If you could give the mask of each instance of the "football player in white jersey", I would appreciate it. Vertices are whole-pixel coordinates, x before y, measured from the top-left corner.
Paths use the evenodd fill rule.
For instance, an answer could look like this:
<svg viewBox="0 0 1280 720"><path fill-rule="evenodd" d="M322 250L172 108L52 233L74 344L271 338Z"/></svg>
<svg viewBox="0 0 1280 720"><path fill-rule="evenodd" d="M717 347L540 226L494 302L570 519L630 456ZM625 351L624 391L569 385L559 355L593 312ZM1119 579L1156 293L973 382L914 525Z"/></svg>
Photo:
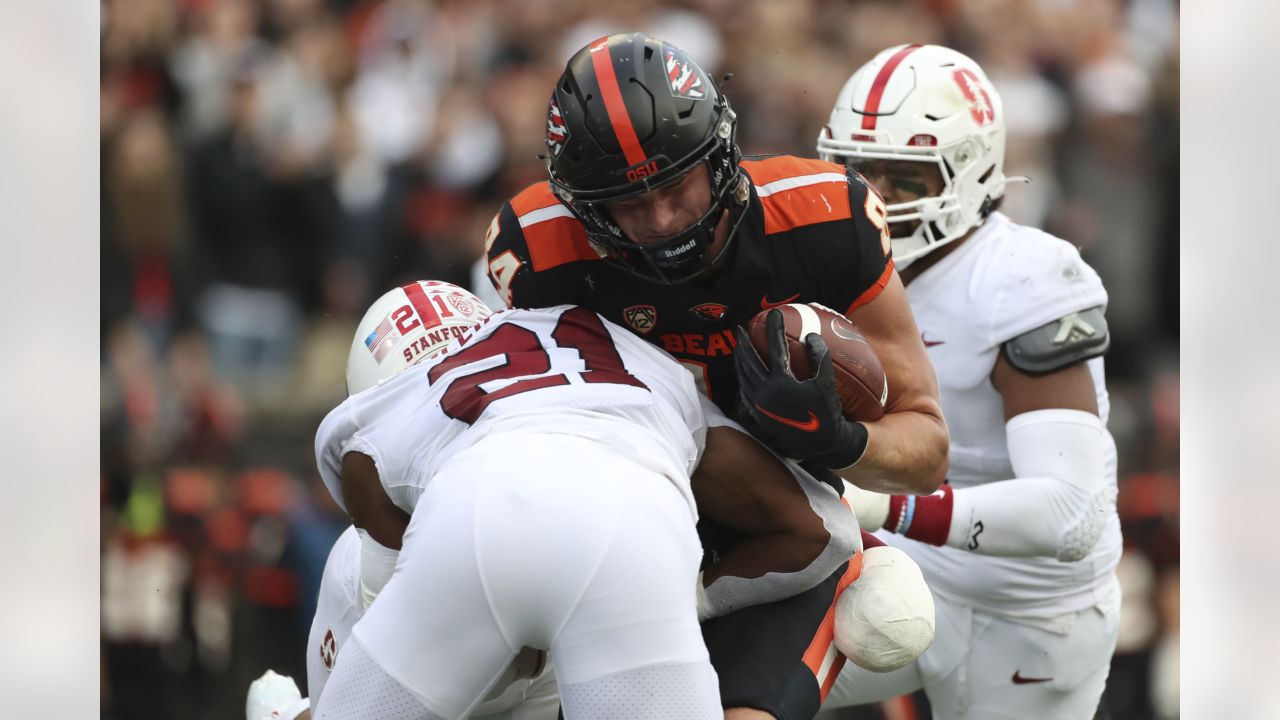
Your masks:
<svg viewBox="0 0 1280 720"><path fill-rule="evenodd" d="M850 558L859 545L856 522L830 487L774 456L700 399L689 373L660 350L580 307L490 312L473 295L445 283L418 282L395 289L380 298L361 321L348 363L348 399L325 418L317 435L317 459L324 482L361 532L357 591L363 614L352 626L315 705L315 717L465 717L500 686L523 647L550 650L566 717L720 717L717 684L697 627L698 620L755 603L775 601L815 585ZM760 539L741 543L699 577L695 501L703 512ZM350 537L331 554L352 552ZM316 652L331 652L325 636Z"/></svg>
<svg viewBox="0 0 1280 720"><path fill-rule="evenodd" d="M880 495L850 486L848 494L864 528L885 528L878 535L917 560L935 597L936 633L932 646L910 665L880 676L847 664L824 708L866 703L924 688L937 718L1092 718L1104 686L1118 628L1119 591L1114 572L1122 548L1116 508L1115 445L1106 427L1109 406L1101 357L1110 342L1104 312L1108 298L1098 276L1071 244L1034 228L1019 226L997 210L1008 180L1003 171L1005 120L999 95L977 63L942 46L902 45L885 50L853 74L842 89L817 145L822 158L852 165L880 190L887 203L893 256L939 380L944 415L951 432L948 483L931 496Z"/></svg>
<svg viewBox="0 0 1280 720"><path fill-rule="evenodd" d="M335 542L325 566L318 594L316 611L308 638L306 657L307 684L312 698L303 698L294 680L269 670L251 684L246 703L246 720L311 720L312 700L320 697L340 649L346 642L354 625L363 615L366 607L360 589L361 537L352 525ZM472 712L472 717L487 720L555 720L560 706L554 674L546 660L546 654L529 648L524 648L486 698Z"/></svg>

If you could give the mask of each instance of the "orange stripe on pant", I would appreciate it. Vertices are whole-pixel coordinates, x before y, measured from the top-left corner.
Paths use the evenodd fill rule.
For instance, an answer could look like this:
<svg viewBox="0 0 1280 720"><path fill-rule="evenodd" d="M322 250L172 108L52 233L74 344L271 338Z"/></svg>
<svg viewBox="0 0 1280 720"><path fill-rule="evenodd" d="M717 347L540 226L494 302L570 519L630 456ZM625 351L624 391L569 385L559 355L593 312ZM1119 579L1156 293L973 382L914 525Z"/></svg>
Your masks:
<svg viewBox="0 0 1280 720"><path fill-rule="evenodd" d="M831 605L803 657L803 662L813 673L820 687L820 699L824 702L845 663L847 659L835 648L834 641L835 617L835 605L845 590L859 577L862 568L863 556L860 551L850 559L848 567L839 582Z"/></svg>

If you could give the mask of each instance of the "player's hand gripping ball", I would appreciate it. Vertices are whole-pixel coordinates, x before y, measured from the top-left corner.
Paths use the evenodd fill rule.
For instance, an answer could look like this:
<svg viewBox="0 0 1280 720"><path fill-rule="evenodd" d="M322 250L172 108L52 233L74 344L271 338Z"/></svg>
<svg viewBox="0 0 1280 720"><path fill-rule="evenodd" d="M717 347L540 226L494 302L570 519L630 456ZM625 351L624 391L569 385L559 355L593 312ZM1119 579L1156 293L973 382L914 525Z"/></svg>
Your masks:
<svg viewBox="0 0 1280 720"><path fill-rule="evenodd" d="M883 416L883 397L888 395L879 361L854 326L837 313L818 306L792 304L766 311L752 319L750 332L737 327L734 357L743 408L748 415L753 432L787 457L813 461L832 469L845 468L858 462L867 446L867 429L856 420L873 420ZM826 335L840 352L839 375ZM838 325L832 322L836 317L844 322Z"/></svg>
<svg viewBox="0 0 1280 720"><path fill-rule="evenodd" d="M888 383L879 359L874 350L856 326L843 315L816 303L802 304L797 303L779 306L791 373L800 381L814 376L813 364L803 341L811 333L817 333L830 351L836 387L841 400L843 415L854 421L873 421L882 418L888 391ZM766 327L767 316L771 311L764 311L753 317L748 326L748 333L752 344L767 364L770 356Z"/></svg>

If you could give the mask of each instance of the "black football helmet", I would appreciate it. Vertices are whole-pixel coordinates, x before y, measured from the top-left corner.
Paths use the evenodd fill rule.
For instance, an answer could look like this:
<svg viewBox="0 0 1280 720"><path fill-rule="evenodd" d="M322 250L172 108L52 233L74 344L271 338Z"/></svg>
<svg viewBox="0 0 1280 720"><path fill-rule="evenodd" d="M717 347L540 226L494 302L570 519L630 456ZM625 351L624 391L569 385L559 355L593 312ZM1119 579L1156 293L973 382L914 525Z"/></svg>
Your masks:
<svg viewBox="0 0 1280 720"><path fill-rule="evenodd" d="M588 238L604 258L649 281L671 284L692 280L707 271L717 258L704 258L726 209L729 213L730 239L742 218L749 195L748 179L738 166L741 155L736 142L736 117L728 102L696 63L675 46L637 32L601 37L573 55L548 101L547 165L553 191L583 223ZM678 179L701 163L707 164L712 186L712 205L697 222L661 243L642 244L631 241L613 219L604 204L642 194Z"/></svg>

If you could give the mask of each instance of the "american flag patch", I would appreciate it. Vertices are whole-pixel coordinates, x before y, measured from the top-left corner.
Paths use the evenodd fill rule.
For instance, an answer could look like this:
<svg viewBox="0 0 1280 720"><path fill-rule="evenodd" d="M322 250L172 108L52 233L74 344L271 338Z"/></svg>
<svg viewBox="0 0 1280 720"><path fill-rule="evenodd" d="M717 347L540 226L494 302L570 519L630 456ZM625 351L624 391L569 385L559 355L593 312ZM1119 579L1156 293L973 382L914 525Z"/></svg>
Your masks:
<svg viewBox="0 0 1280 720"><path fill-rule="evenodd" d="M381 362L386 355L390 350L391 345L390 341L393 328L392 324L388 318L384 318L374 331L366 338L364 342L369 351L373 354L376 362Z"/></svg>
<svg viewBox="0 0 1280 720"><path fill-rule="evenodd" d="M706 85L697 67L683 52L671 45L663 43L664 62L671 92L675 97L691 99L704 99L706 95Z"/></svg>

